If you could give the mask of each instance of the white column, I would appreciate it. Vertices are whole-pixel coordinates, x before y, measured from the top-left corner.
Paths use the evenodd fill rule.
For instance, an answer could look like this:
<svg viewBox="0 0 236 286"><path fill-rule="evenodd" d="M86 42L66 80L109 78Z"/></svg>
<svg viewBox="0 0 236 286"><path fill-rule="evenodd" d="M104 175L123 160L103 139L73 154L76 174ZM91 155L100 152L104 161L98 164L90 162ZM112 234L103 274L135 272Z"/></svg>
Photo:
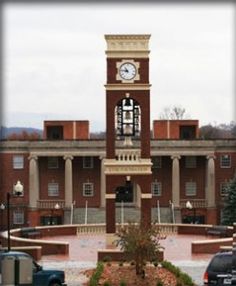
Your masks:
<svg viewBox="0 0 236 286"><path fill-rule="evenodd" d="M214 155L211 155L207 156L207 169L206 186L206 198L208 207L215 207L215 160L215 156Z"/></svg>
<svg viewBox="0 0 236 286"><path fill-rule="evenodd" d="M179 161L181 157L176 155L175 156L171 156L172 162L172 202L174 205L174 207L179 207L180 205L180 172Z"/></svg>
<svg viewBox="0 0 236 286"><path fill-rule="evenodd" d="M32 208L37 208L37 202L39 198L39 176L38 161L38 157L36 156L30 156L29 159L30 160L29 165L29 206Z"/></svg>
<svg viewBox="0 0 236 286"><path fill-rule="evenodd" d="M73 199L73 181L72 168L72 164L73 156L69 155L65 155L67 156L64 156L65 164L65 207L70 208L71 208L72 203Z"/></svg>
<svg viewBox="0 0 236 286"><path fill-rule="evenodd" d="M103 157L100 157L101 162L101 166L100 168L101 172L100 177L100 206L101 208L105 208L106 202L105 196L106 192L106 187L105 176L104 159Z"/></svg>

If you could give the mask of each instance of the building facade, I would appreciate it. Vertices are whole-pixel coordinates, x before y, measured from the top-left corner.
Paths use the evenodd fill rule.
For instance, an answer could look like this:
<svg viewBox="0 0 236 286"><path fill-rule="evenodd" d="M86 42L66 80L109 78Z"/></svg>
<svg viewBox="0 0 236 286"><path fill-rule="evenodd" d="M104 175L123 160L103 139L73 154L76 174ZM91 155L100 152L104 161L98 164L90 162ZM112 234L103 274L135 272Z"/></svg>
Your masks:
<svg viewBox="0 0 236 286"><path fill-rule="evenodd" d="M89 121L44 121L43 140L33 141L2 141L0 147L0 206L0 223L2 229L6 228L6 193L11 192L11 217L12 227L29 226L44 224L79 223L75 215L77 210L93 210L94 217L103 211L107 234L112 237L115 231L115 224L119 219L116 213L122 206L138 213L142 223L149 224L158 207L161 213L160 222L189 222L215 224L220 223L226 184L235 175L236 165L236 140L199 140L199 131L198 120L154 120L152 129L150 132L150 92L151 86L149 82L149 35L106 35L107 49L107 81L105 85L106 99L106 139L90 139ZM24 192L20 197L14 196L13 189L18 180L23 184ZM186 203L191 202L192 209L187 208Z"/></svg>

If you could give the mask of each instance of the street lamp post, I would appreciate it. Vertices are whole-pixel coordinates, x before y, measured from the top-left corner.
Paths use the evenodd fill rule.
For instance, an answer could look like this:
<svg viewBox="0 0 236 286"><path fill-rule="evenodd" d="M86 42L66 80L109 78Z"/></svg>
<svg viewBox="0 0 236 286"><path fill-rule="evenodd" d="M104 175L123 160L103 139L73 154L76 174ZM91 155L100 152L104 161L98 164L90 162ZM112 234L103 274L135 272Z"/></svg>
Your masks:
<svg viewBox="0 0 236 286"><path fill-rule="evenodd" d="M55 207L51 209L51 216L50 225L51 225L55 224L53 222L54 213L54 209L57 210L61 209L60 208L60 206L57 202L54 206Z"/></svg>
<svg viewBox="0 0 236 286"><path fill-rule="evenodd" d="M196 210L193 206L190 201L187 201L186 204L186 208L190 210L193 210L193 224L195 224L196 218Z"/></svg>
<svg viewBox="0 0 236 286"><path fill-rule="evenodd" d="M8 253L11 249L10 238L10 201L11 195L8 191L7 196L7 225L8 241L7 239L8 243ZM14 186L14 193L17 197L18 196L22 195L23 191L23 186L19 180L18 180L16 184Z"/></svg>

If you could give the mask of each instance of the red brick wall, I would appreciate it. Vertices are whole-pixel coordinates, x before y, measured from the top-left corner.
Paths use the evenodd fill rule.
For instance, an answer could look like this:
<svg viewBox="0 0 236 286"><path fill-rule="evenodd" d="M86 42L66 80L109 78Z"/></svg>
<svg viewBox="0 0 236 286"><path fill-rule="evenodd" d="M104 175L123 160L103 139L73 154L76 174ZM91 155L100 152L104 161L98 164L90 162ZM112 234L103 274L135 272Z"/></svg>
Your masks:
<svg viewBox="0 0 236 286"><path fill-rule="evenodd" d="M100 181L101 173L101 161L98 157L94 157L94 168L88 169L90 168L83 168L83 158L81 157L75 157L73 161L73 198L76 202L76 207L85 207L85 204L87 200L88 202L88 207L99 207L100 205L100 192L101 192L100 188L101 180ZM87 183L85 182L89 182L94 184L94 196L90 197L84 197L83 194L83 183Z"/></svg>
<svg viewBox="0 0 236 286"><path fill-rule="evenodd" d="M64 140L83 139L89 139L89 121L44 121L44 127L43 138L46 139L47 139L47 127L52 126L63 126L63 138ZM75 124L75 131L74 128L74 122ZM74 137L74 132L76 136Z"/></svg>
<svg viewBox="0 0 236 286"><path fill-rule="evenodd" d="M162 163L161 168L152 168L152 182L154 182L156 178L157 182L162 182L162 195L160 196L153 196L152 199L152 206L155 207L157 206L157 201L158 199L161 207L165 207L169 206L169 202L172 198L172 161L170 157L168 156L163 156L161 157Z"/></svg>
<svg viewBox="0 0 236 286"><path fill-rule="evenodd" d="M153 123L153 135L154 139L175 139L180 139L180 127L183 126L195 126L196 128L196 137L197 139L199 135L198 120L154 120ZM169 123L169 138L168 137L168 121Z"/></svg>
<svg viewBox="0 0 236 286"><path fill-rule="evenodd" d="M225 180L228 181L234 177L236 170L236 153L234 152L216 152L215 155L216 155L215 166L215 174L216 179L215 183L216 193L216 201L219 202L223 202L224 196L223 198L220 194L220 187L221 183L225 182ZM231 156L231 168L221 168L220 163L220 159L221 155L225 155L228 154Z"/></svg>
<svg viewBox="0 0 236 286"><path fill-rule="evenodd" d="M1 176L1 202L5 202L6 204L6 193L8 192L13 193L13 185L17 183L18 179L23 184L24 188L24 196L22 197L16 197L12 195L10 201L11 206L18 205L28 205L29 199L29 159L28 161L29 154L27 153L19 153L15 152L14 154L12 153L4 153L0 156L2 156L1 165L2 165ZM23 155L24 159L24 168L22 169L13 169L13 159L14 155Z"/></svg>
<svg viewBox="0 0 236 286"><path fill-rule="evenodd" d="M39 198L45 200L51 200L64 199L65 197L65 178L64 180L65 174L65 163L62 157L59 157L59 168L57 169L48 169L48 157L39 157L39 173L40 189L40 193ZM48 196L48 183L58 183L59 185L59 196Z"/></svg>
<svg viewBox="0 0 236 286"><path fill-rule="evenodd" d="M180 198L183 199L205 199L205 195L206 169L206 157L202 156L196 156L197 163L197 167L195 168L186 168L185 165L185 156L182 156L180 160ZM185 183L191 181L196 182L197 186L197 192L196 196L186 196L185 191Z"/></svg>

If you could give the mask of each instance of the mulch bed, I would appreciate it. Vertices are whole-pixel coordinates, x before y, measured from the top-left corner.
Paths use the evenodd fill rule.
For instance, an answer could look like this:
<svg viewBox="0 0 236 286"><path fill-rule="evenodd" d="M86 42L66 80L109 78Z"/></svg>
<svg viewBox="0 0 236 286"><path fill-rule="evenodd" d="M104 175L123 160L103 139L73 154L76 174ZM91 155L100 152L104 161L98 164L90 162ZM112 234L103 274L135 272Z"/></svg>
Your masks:
<svg viewBox="0 0 236 286"><path fill-rule="evenodd" d="M112 263L110 264L104 264L104 270L98 285L103 285L106 281L110 283L110 285L115 286L120 286L120 282L122 281L126 283L126 286L157 286L157 280L161 280L164 286L175 286L177 281L175 276L167 270L161 267L155 267L152 265L145 266L145 278L136 275L135 270L135 266L130 265L125 263L122 267L117 263ZM86 270L84 274L90 277L95 270ZM84 284L89 286L89 283Z"/></svg>

